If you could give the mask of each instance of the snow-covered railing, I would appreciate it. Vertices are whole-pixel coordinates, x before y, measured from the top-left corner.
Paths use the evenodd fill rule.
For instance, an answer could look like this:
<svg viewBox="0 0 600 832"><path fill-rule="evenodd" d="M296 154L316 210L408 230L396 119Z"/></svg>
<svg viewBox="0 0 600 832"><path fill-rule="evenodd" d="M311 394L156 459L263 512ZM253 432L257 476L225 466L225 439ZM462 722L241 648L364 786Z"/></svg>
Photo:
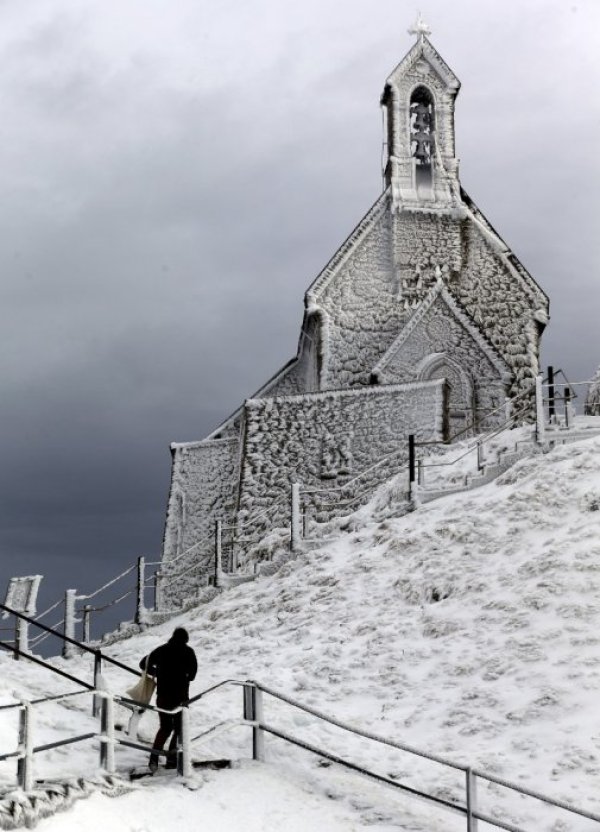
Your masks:
<svg viewBox="0 0 600 832"><path fill-rule="evenodd" d="M362 729L342 721L315 708L308 706L289 696L255 681L247 681L244 690L245 716L253 725L253 757L265 761L264 732L375 781L392 787L406 794L465 817L467 832L479 832L479 820L490 826L510 832L525 832L525 830L502 818L496 806L493 815L482 811L477 788L479 781L499 786L582 818L600 823L600 815L580 809L565 801L558 800L500 777L446 758ZM266 694L301 711L351 734L404 752L427 760L462 773L464 778L463 799L448 799L425 789L417 789L397 779L372 771L364 766L309 742L271 724L264 716L265 709L262 694Z"/></svg>
<svg viewBox="0 0 600 832"><path fill-rule="evenodd" d="M252 758L258 761L266 761L265 735L270 735L365 777L464 817L468 832L478 832L480 821L487 825L510 832L526 832L523 828L503 819L496 805L493 814L484 812L478 793L478 783L483 782L507 789L578 817L600 823L600 816L516 783L438 754L423 750L350 724L257 681L229 679L214 684L190 698L188 702L172 710L161 709L153 705L143 705L128 698L74 679L87 690L64 693L0 706L0 712L19 710L17 749L0 754L0 761L17 759L16 781L19 788L26 792L32 791L35 783L34 762L36 753L96 739L99 745L98 766L101 772L110 775L118 774L116 752L119 745L149 753L153 750L150 745L132 740L115 730L114 706L117 702L133 710L173 714L181 713L181 730L178 738L176 765L178 775L188 779L193 771L192 747L194 743L239 726L246 726L252 729ZM399 779L381 774L327 748L319 747L272 723L266 715L264 694L293 708L355 736L429 761L463 774L463 796L443 796L424 787L416 788ZM96 712L100 720L97 730L39 745L34 743L35 725L32 714L38 705L73 698L84 694L92 695L100 705ZM243 694L243 717L224 720L192 737L190 710L198 701L228 686L240 686ZM113 660L117 664L133 673L137 672ZM55 672L61 672L56 668L48 667ZM295 719L294 725L303 724Z"/></svg>

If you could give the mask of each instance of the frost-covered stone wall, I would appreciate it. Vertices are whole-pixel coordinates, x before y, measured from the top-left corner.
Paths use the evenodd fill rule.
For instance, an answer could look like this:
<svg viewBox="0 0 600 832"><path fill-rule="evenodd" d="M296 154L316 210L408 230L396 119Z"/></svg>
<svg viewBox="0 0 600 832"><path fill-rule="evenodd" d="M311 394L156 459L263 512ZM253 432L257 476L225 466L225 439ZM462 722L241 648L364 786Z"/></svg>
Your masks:
<svg viewBox="0 0 600 832"><path fill-rule="evenodd" d="M167 568L173 559L189 548L205 541L209 542L199 547L200 551L211 548L216 518L232 522L235 515L236 501L236 489L239 467L239 438L234 438L173 446L172 476L165 535L164 561Z"/></svg>
<svg viewBox="0 0 600 832"><path fill-rule="evenodd" d="M513 395L519 392L532 382L539 369L539 337L535 315L538 309L544 311L547 305L541 293L531 290L525 281L520 281L506 259L475 224L469 221L464 228L464 248L466 252L464 267L458 281L449 284L449 289L465 309L472 319L507 362L513 373L511 389Z"/></svg>
<svg viewBox="0 0 600 832"><path fill-rule="evenodd" d="M241 524L267 507L279 504L279 508L270 515L270 523L289 523L289 494L291 481L298 481L304 490L321 489L307 498L320 511L329 499L325 492L341 487L391 453L401 451L391 461L374 469L342 493L345 498L370 490L405 465L408 433L413 433L420 439L442 439L444 431L446 383L442 380L421 383L319 393L300 396L250 400L246 404L246 422L238 520Z"/></svg>

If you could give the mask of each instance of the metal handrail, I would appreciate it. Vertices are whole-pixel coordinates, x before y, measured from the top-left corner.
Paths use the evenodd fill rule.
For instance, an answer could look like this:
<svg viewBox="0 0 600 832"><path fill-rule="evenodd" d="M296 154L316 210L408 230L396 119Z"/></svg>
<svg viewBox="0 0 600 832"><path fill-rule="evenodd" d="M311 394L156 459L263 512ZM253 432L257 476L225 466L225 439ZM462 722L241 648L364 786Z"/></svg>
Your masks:
<svg viewBox="0 0 600 832"><path fill-rule="evenodd" d="M456 458L450 461L435 463L421 463L423 468L444 467L451 467L466 456L476 450L478 445L483 445L488 442L500 433L516 418L526 412L529 408L524 408L518 411L503 423L495 428L487 434L485 434Z"/></svg>
<svg viewBox="0 0 600 832"><path fill-rule="evenodd" d="M291 697L253 680L249 680L249 683L271 696L342 729L367 739L416 755L461 771L466 772L468 767L443 757L427 753L408 745L394 741L371 732L365 731L333 717L323 712L299 702Z"/></svg>
<svg viewBox="0 0 600 832"><path fill-rule="evenodd" d="M107 655L98 649L89 647L89 646L58 631L52 629L30 617L3 604L0 604L0 609L5 611L61 639L61 640L95 656L99 656L102 660L114 665L134 675L138 676L142 675L141 671L134 669L115 659ZM14 650L29 659L38 663L42 663L53 671L62 675L66 675L75 681L81 682L74 677L71 677L67 674L35 657L28 653L24 653L16 648L9 648Z"/></svg>
<svg viewBox="0 0 600 832"><path fill-rule="evenodd" d="M600 815L577 808L566 802L552 798L535 790L524 787L505 779L445 758L381 736L358 728L295 700L291 697L250 679L246 684L251 685L273 697L335 726L358 736L407 752L487 781L541 801L547 804L573 813L581 817L600 823ZM428 799L465 814L469 810L460 804L448 803L435 796L420 792L391 779L383 777L295 738L261 721L259 728L313 752L322 755L331 760L366 775L408 791L419 797ZM511 832L524 832L521 829L475 810L471 810L472 817Z"/></svg>

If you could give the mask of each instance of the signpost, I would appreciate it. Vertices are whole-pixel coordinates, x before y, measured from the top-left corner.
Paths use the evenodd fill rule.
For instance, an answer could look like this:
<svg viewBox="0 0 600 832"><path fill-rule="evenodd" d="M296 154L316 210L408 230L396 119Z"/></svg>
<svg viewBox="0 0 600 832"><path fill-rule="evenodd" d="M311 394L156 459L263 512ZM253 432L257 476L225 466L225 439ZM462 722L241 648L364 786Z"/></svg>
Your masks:
<svg viewBox="0 0 600 832"><path fill-rule="evenodd" d="M14 577L10 579L6 595L5 606L30 617L34 616L36 612L36 603L39 586L43 576L39 575L32 576ZM28 622L17 617L15 624L15 643L16 651L13 657L18 660L21 652L24 653L28 652ZM10 614L4 611L3 618L7 618Z"/></svg>

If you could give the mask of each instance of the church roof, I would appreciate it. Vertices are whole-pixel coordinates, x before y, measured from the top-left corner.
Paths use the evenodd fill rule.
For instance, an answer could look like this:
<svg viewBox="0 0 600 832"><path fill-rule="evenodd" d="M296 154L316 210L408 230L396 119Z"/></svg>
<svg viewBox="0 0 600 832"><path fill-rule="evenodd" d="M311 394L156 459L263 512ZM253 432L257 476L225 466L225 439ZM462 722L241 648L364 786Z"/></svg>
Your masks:
<svg viewBox="0 0 600 832"><path fill-rule="evenodd" d="M396 85L399 81L422 57L433 67L445 85L457 92L460 88L460 81L429 40L422 35L388 77L385 85Z"/></svg>

